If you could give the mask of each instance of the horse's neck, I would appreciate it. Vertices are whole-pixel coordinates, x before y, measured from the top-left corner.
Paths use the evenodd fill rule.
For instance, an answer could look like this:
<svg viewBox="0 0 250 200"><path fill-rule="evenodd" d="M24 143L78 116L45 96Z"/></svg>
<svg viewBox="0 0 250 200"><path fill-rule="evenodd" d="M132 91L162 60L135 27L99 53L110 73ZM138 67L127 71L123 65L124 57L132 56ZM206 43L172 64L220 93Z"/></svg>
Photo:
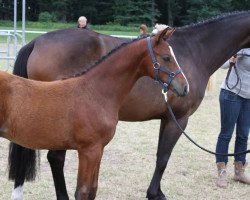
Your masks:
<svg viewBox="0 0 250 200"><path fill-rule="evenodd" d="M99 41L101 45L102 53L102 55L106 55L109 52L114 48L122 44L123 43L129 42L129 40L121 38L114 37L106 35L104 35L100 34L99 37Z"/></svg>
<svg viewBox="0 0 250 200"><path fill-rule="evenodd" d="M228 59L233 55L240 49L250 45L249 37L250 33L250 11L246 14L239 14L209 23L203 25L199 25L192 27L185 28L178 31L176 35L174 33L172 40L174 49L177 49L177 52L183 52L179 55L184 55L184 59L188 59L192 60L191 62L196 68L200 73L206 73L210 76ZM175 39L177 44L175 46Z"/></svg>
<svg viewBox="0 0 250 200"><path fill-rule="evenodd" d="M96 93L108 97L110 103L115 104L111 100L121 103L121 102L129 92L139 77L141 76L139 67L142 60L147 50L146 42L141 40L139 41L135 41L134 43L127 46L123 47L112 54L105 60L97 66L90 70L84 77L88 80L88 84L91 85L91 88L94 88Z"/></svg>

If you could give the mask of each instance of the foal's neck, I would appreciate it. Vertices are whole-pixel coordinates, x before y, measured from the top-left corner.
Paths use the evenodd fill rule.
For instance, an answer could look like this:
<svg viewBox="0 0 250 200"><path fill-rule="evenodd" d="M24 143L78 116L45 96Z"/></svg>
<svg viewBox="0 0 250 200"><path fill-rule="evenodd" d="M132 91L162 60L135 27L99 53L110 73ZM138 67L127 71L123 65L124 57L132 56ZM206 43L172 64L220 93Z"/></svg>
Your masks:
<svg viewBox="0 0 250 200"><path fill-rule="evenodd" d="M104 97L108 97L109 102L113 104L112 100L117 102L119 105L125 97L130 91L137 80L142 76L140 68L144 67L141 63L143 58L147 53L148 51L145 39L141 40L135 41L128 45L119 49L113 53L105 60L93 69L89 71L86 75L86 79L88 79L88 84L90 84L92 88L95 88L97 94Z"/></svg>

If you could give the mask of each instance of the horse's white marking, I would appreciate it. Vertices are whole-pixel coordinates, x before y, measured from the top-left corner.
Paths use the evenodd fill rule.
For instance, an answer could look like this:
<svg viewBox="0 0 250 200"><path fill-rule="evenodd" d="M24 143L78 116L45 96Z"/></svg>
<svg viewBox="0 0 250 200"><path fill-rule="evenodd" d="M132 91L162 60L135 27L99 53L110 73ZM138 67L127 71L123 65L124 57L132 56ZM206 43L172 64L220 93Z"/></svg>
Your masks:
<svg viewBox="0 0 250 200"><path fill-rule="evenodd" d="M169 44L170 52L176 63L179 68L181 69L181 68L177 60L173 50L171 46ZM189 84L185 75L183 72L181 72L184 77L185 78L187 83L188 83L187 88L188 86L187 91L189 91Z"/></svg>
<svg viewBox="0 0 250 200"><path fill-rule="evenodd" d="M23 186L18 186L20 187L15 188L13 192L12 191L12 195L11 199L14 200L23 200Z"/></svg>

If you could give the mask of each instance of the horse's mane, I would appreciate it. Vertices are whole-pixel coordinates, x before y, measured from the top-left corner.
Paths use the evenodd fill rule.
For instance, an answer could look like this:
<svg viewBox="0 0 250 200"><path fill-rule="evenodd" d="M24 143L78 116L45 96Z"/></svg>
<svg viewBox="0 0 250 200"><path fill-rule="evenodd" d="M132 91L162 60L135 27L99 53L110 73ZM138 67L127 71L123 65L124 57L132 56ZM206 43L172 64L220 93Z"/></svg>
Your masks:
<svg viewBox="0 0 250 200"><path fill-rule="evenodd" d="M204 20L194 24L186 25L182 27L177 27L178 30L184 30L193 28L197 28L201 26L207 25L212 23L220 21L226 18L230 19L230 18L235 16L238 15L242 15L242 16L246 15L250 13L250 11L233 11L235 12L225 13L221 14L221 15L210 18L206 20Z"/></svg>
<svg viewBox="0 0 250 200"><path fill-rule="evenodd" d="M137 38L130 41L126 42L125 42L116 47L109 52L105 55L103 56L93 64L88 66L83 69L84 70L73 75L71 75L67 77L61 78L64 80L70 78L77 77L83 75L98 65L103 62L109 57L120 49L128 45L138 41L144 38Z"/></svg>

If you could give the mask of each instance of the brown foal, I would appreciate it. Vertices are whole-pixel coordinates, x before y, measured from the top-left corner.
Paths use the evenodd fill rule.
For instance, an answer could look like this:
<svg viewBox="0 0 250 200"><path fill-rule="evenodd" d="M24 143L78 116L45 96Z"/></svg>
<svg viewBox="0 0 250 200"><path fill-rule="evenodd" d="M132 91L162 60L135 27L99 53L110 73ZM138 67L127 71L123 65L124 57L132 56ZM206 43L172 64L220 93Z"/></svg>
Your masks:
<svg viewBox="0 0 250 200"><path fill-rule="evenodd" d="M158 64L153 66L146 39L141 39L121 46L116 49L108 56L104 58L97 64L92 66L77 77L61 81L49 82L42 82L34 81L22 78L2 72L0 72L0 84L1 100L0 104L1 114L0 120L1 124L1 129L0 136L8 139L22 146L33 149L40 149L59 150L74 149L78 151L79 159L77 186L75 195L76 199L94 199L96 195L100 163L104 148L114 136L116 125L118 121L118 113L123 100L130 91L137 80L143 76L155 77L154 68L158 68ZM168 28L149 40L149 46L151 46L156 59L163 69L158 75L159 81L164 82L169 79L169 75L163 72L164 70L180 72L174 78L168 86L171 90L180 94L187 94L188 88L188 84L184 75L181 71L167 42L166 41L172 34L174 30Z"/></svg>

